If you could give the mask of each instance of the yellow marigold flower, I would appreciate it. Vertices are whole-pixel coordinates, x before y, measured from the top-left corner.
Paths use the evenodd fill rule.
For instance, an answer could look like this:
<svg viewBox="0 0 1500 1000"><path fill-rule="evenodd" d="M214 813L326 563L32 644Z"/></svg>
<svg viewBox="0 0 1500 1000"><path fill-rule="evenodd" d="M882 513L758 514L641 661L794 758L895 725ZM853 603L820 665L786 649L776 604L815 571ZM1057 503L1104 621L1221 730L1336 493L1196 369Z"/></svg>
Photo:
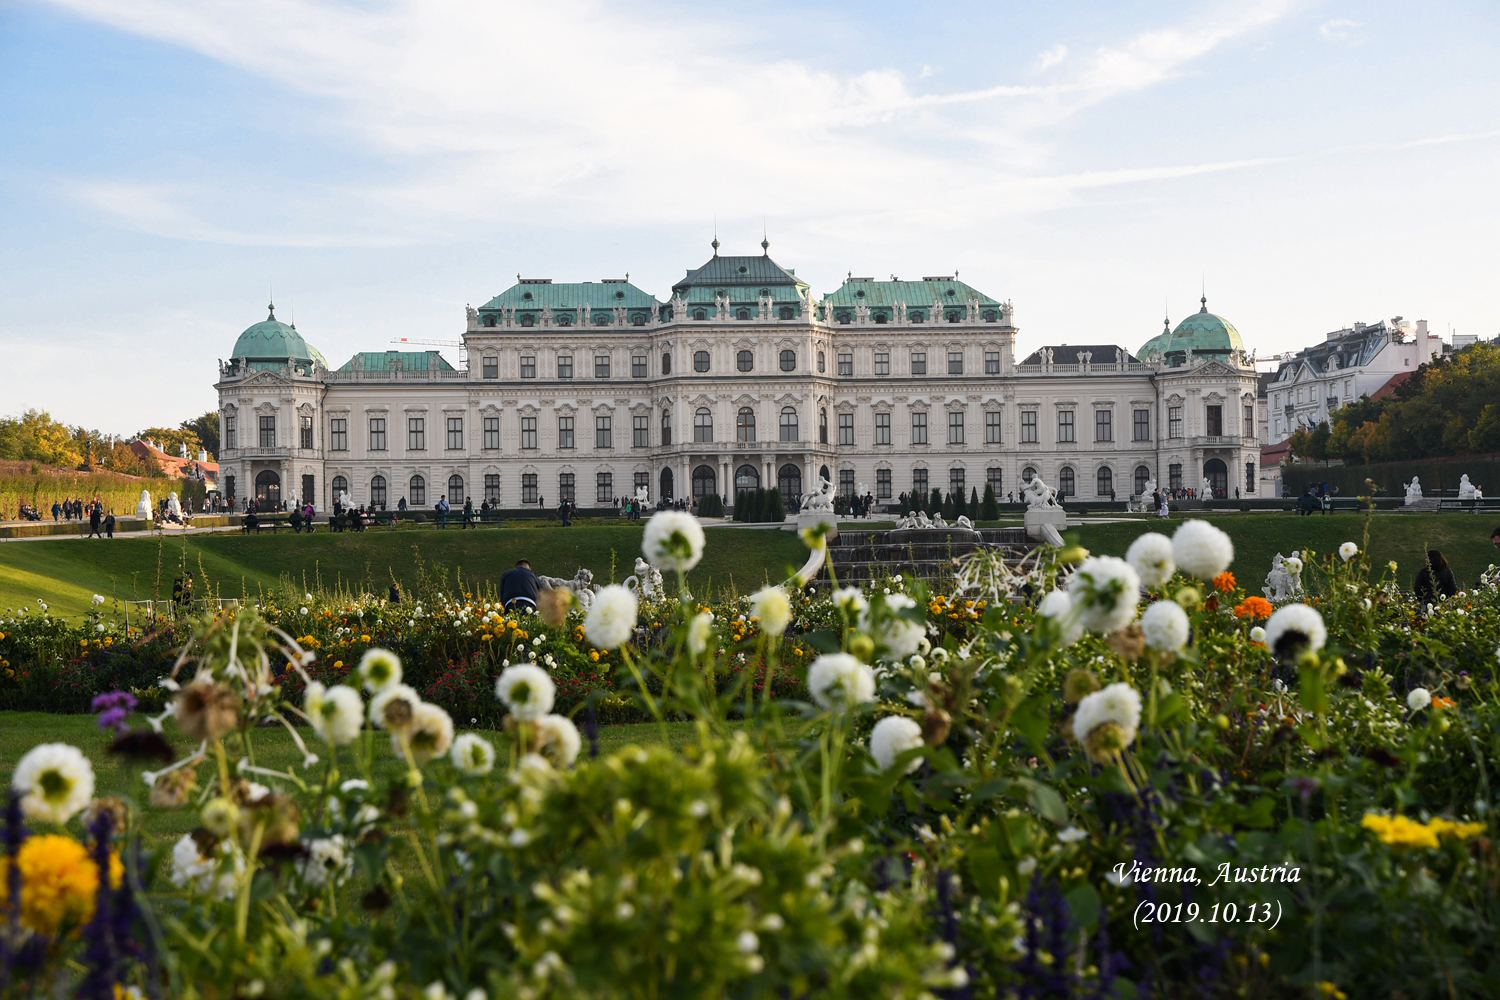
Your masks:
<svg viewBox="0 0 1500 1000"><path fill-rule="evenodd" d="M22 880L20 915L21 925L32 931L53 935L65 927L78 928L92 918L98 886L98 868L82 845L66 836L50 834L30 837L21 846L17 858ZM9 859L0 858L0 906L7 902ZM110 858L110 884L117 888L123 876L123 868L116 854Z"/></svg>
<svg viewBox="0 0 1500 1000"><path fill-rule="evenodd" d="M1475 822L1471 823L1455 822L1440 818L1435 818L1428 823L1429 828L1439 835L1449 835L1461 840L1480 834L1486 829L1485 824Z"/></svg>
<svg viewBox="0 0 1500 1000"><path fill-rule="evenodd" d="M481 636L481 641L492 641L494 637L490 634L486 633Z"/></svg>
<svg viewBox="0 0 1500 1000"><path fill-rule="evenodd" d="M598 651L591 651L590 654L591 660L597 662L599 658L599 654Z"/></svg>
<svg viewBox="0 0 1500 1000"><path fill-rule="evenodd" d="M1318 996L1330 998L1330 1000L1347 1000L1347 994L1337 988L1335 984L1330 981L1322 981L1317 983L1315 988Z"/></svg>
<svg viewBox="0 0 1500 1000"><path fill-rule="evenodd" d="M1369 812L1361 821L1362 826L1372 831L1380 841L1388 846L1400 848L1424 847L1437 848L1438 844L1437 834L1425 824L1418 823L1405 816L1386 816Z"/></svg>
<svg viewBox="0 0 1500 1000"><path fill-rule="evenodd" d="M359 637L361 642L367 642L371 641L371 636L367 634L363 634Z"/></svg>
<svg viewBox="0 0 1500 1000"><path fill-rule="evenodd" d="M86 639L80 641L80 645L85 648L87 648L90 642Z"/></svg>

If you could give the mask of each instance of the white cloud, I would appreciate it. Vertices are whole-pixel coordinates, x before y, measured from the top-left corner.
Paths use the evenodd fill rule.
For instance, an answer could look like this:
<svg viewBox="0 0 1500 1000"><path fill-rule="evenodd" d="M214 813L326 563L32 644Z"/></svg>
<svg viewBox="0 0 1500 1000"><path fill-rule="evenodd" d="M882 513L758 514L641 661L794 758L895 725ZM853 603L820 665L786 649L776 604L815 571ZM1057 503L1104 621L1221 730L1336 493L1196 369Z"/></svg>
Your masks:
<svg viewBox="0 0 1500 1000"><path fill-rule="evenodd" d="M1039 54L1037 67L1039 71L1044 71L1063 62L1067 55L1068 50L1064 44L1060 43Z"/></svg>
<svg viewBox="0 0 1500 1000"><path fill-rule="evenodd" d="M1352 20L1344 19L1330 19L1322 24L1319 28L1319 35L1326 41L1338 44L1357 45L1364 41L1365 37L1356 30L1362 25Z"/></svg>

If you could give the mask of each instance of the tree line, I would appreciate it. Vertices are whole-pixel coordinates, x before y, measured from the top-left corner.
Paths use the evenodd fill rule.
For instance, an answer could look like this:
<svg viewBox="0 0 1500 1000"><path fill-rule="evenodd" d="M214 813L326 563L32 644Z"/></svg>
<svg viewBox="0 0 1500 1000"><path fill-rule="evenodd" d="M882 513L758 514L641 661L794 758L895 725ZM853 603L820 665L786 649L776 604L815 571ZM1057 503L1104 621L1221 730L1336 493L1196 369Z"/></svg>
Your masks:
<svg viewBox="0 0 1500 1000"><path fill-rule="evenodd" d="M80 426L71 426L55 419L45 410L30 409L17 416L0 417L0 460L29 461L53 467L88 470L98 469L138 476L157 476L163 474L156 462L136 454L129 446L130 438ZM219 445L217 411L209 411L173 428L157 427L146 428L134 436L153 440L169 454L176 454L185 443L190 457L196 458L200 448L208 452L210 461L214 461Z"/></svg>

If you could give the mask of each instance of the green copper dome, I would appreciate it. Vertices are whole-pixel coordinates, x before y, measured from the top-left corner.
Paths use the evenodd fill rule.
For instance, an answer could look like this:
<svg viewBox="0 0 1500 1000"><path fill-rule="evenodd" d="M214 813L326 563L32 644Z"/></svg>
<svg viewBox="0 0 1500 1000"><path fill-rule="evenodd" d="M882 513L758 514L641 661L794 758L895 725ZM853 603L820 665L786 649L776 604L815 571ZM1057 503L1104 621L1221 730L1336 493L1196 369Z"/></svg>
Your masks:
<svg viewBox="0 0 1500 1000"><path fill-rule="evenodd" d="M1153 361L1165 354L1172 335L1169 319L1164 319L1164 327L1162 332L1145 343L1136 354L1142 361Z"/></svg>
<svg viewBox="0 0 1500 1000"><path fill-rule="evenodd" d="M308 344L296 329L277 320L274 315L273 303L267 320L247 328L238 338L231 354L232 359L247 358L253 367L281 366L290 361L310 364L315 361L327 369L327 361L317 349Z"/></svg>
<svg viewBox="0 0 1500 1000"><path fill-rule="evenodd" d="M1173 330L1162 352L1168 355L1182 355L1190 349L1196 356L1209 356L1226 357L1230 352L1244 350L1240 335L1233 325L1221 317L1207 312L1206 297L1200 299L1201 305L1200 312L1189 316L1178 324Z"/></svg>

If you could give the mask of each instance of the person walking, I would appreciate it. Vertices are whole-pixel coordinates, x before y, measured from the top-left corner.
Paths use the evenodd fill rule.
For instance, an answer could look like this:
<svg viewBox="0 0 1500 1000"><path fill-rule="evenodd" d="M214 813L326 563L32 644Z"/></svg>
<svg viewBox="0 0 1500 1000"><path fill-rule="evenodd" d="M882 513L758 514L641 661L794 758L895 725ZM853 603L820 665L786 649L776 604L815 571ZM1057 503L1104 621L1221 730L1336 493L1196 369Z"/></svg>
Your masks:
<svg viewBox="0 0 1500 1000"><path fill-rule="evenodd" d="M1415 596L1419 602L1428 604L1436 603L1438 593L1445 597L1453 597L1459 590L1450 566L1440 550L1430 549L1427 553L1427 561L1415 578L1413 589Z"/></svg>
<svg viewBox="0 0 1500 1000"><path fill-rule="evenodd" d="M475 513L471 497L466 497L463 510L463 529L475 528L474 519Z"/></svg>
<svg viewBox="0 0 1500 1000"><path fill-rule="evenodd" d="M102 524L102 513L98 503L91 506L89 517L90 530L88 538L98 537L102 538L101 528Z"/></svg>
<svg viewBox="0 0 1500 1000"><path fill-rule="evenodd" d="M105 517L103 522L105 531L105 537L112 540L116 521L112 508Z"/></svg>
<svg viewBox="0 0 1500 1000"><path fill-rule="evenodd" d="M51 509L54 522L58 522L62 509L61 504L55 500Z"/></svg>
<svg viewBox="0 0 1500 1000"><path fill-rule="evenodd" d="M440 497L435 507L438 521L438 526L440 530L445 530L447 517L449 509L446 498Z"/></svg>

